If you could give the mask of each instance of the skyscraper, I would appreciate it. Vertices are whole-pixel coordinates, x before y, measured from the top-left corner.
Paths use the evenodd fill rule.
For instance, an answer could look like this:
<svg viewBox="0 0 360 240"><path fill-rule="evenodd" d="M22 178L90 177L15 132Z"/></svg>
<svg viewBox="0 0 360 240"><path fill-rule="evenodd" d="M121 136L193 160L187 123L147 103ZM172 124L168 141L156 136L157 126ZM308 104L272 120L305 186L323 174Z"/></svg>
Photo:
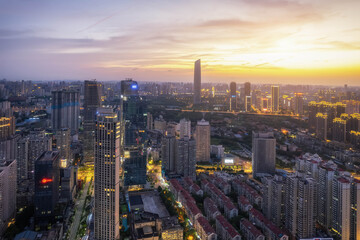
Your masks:
<svg viewBox="0 0 360 240"><path fill-rule="evenodd" d="M251 94L251 83L249 82L245 82L244 85L244 98L246 96L250 96Z"/></svg>
<svg viewBox="0 0 360 240"><path fill-rule="evenodd" d="M79 92L71 90L62 90L58 91L52 91L52 115L51 113L52 120L52 127L54 131L59 130L63 128L69 128L72 133L78 132L79 126L79 118L80 108L79 104L80 100Z"/></svg>
<svg viewBox="0 0 360 240"><path fill-rule="evenodd" d="M147 138L146 132L147 124L147 108L146 101L139 94L139 87L136 81L129 79L121 81L122 105L122 110L125 130L124 139L124 161L123 165L124 173L124 186L128 187L136 185L142 185L146 184L146 167L147 153L144 145Z"/></svg>
<svg viewBox="0 0 360 240"><path fill-rule="evenodd" d="M272 132L260 133L253 132L252 139L252 163L253 175L255 176L263 174L274 174L275 172L276 145L276 140Z"/></svg>
<svg viewBox="0 0 360 240"><path fill-rule="evenodd" d="M60 156L58 151L46 151L36 160L35 165L35 195L34 199L35 209L35 224L40 227L44 228L48 226L49 223L53 223L54 221L55 214L54 210L59 198L59 180L60 176L59 165L59 160Z"/></svg>
<svg viewBox="0 0 360 240"><path fill-rule="evenodd" d="M198 104L201 103L201 61L199 58L196 62L195 60L194 69L194 104Z"/></svg>
<svg viewBox="0 0 360 240"><path fill-rule="evenodd" d="M94 206L94 225L95 239L98 240L112 240L119 239L120 235L119 230L119 190L120 182L119 178L120 164L120 128L121 128L119 119L117 114L113 112L113 109L107 109L103 108L98 111L95 134L95 161L94 190L95 195Z"/></svg>
<svg viewBox="0 0 360 240"><path fill-rule="evenodd" d="M101 83L97 82L95 81L97 80L87 80L83 83L85 84L84 89L84 128L87 130L86 128L90 127L91 128L90 130L94 130L91 127L92 125L93 127L96 120L96 115L97 107L98 109L101 105L101 87L102 87Z"/></svg>
<svg viewBox="0 0 360 240"><path fill-rule="evenodd" d="M83 144L84 160L90 162L94 162L94 133L96 117L97 108L101 107L101 100L102 84L93 80L86 80L84 83L84 109L83 114L84 112L83 125L84 129L83 136Z"/></svg>
<svg viewBox="0 0 360 240"><path fill-rule="evenodd" d="M196 138L196 161L199 162L206 162L210 160L210 126L209 122L202 119L203 120L197 122L196 131L196 135L195 140Z"/></svg>
<svg viewBox="0 0 360 240"><path fill-rule="evenodd" d="M271 101L272 105L271 103L272 112L278 112L280 110L279 107L279 96L280 98L279 86L271 86Z"/></svg>
<svg viewBox="0 0 360 240"><path fill-rule="evenodd" d="M229 97L230 111L235 111L237 108L237 103L236 88L236 84L235 82L231 82L230 85L230 92Z"/></svg>

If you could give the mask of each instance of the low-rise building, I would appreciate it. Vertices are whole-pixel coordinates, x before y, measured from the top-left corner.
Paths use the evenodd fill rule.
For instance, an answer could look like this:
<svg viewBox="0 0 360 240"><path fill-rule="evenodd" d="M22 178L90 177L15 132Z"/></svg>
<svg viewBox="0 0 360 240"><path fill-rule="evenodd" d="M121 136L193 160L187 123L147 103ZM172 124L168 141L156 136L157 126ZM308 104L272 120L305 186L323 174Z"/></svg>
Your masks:
<svg viewBox="0 0 360 240"><path fill-rule="evenodd" d="M265 240L265 236L262 234L260 230L256 228L253 224L246 219L242 219L240 222L240 229L244 237L248 240Z"/></svg>
<svg viewBox="0 0 360 240"><path fill-rule="evenodd" d="M220 215L219 214L216 218L216 232L219 238L223 240L241 240L241 236L231 224L226 220L224 216Z"/></svg>
<svg viewBox="0 0 360 240"><path fill-rule="evenodd" d="M221 213L217 207L213 200L212 200L208 197L204 199L204 207L205 213L208 219L211 220L215 220L216 216L220 215Z"/></svg>
<svg viewBox="0 0 360 240"><path fill-rule="evenodd" d="M238 199L238 205L240 210L244 212L247 212L251 210L253 206L250 203L248 199L244 196L239 196Z"/></svg>
<svg viewBox="0 0 360 240"><path fill-rule="evenodd" d="M200 237L201 240L217 240L217 235L215 231L204 216L200 216L197 220L195 224L195 228L197 232L197 233Z"/></svg>

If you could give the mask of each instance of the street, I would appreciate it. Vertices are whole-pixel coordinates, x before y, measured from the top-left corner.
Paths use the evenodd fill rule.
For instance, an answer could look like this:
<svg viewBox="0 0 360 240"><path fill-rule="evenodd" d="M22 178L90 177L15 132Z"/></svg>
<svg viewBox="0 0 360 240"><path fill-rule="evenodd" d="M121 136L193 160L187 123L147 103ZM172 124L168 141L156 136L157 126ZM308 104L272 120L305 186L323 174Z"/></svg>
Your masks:
<svg viewBox="0 0 360 240"><path fill-rule="evenodd" d="M87 193L90 183L90 181L87 181L82 191L82 194L78 200L76 200L76 203L74 220L70 228L70 231L68 239L74 240L75 239L76 239L77 230L78 230L81 218L83 207Z"/></svg>

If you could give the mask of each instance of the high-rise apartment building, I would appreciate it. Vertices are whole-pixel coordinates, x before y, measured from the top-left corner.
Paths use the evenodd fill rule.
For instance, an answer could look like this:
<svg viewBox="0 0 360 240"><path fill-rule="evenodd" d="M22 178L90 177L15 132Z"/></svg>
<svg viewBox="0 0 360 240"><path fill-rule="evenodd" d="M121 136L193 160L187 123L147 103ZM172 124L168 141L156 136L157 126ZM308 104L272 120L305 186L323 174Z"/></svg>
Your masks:
<svg viewBox="0 0 360 240"><path fill-rule="evenodd" d="M59 185L60 177L59 162L60 156L59 152L55 151L46 151L36 160L35 165L35 193L34 197L35 213L35 225L41 228L46 228L49 223L54 223L55 219L55 207L58 202L59 198Z"/></svg>
<svg viewBox="0 0 360 240"><path fill-rule="evenodd" d="M279 86L271 86L271 106L272 112L278 112L280 109L279 103L280 93Z"/></svg>
<svg viewBox="0 0 360 240"><path fill-rule="evenodd" d="M203 120L197 122L196 129L196 134L195 138L196 142L196 161L199 162L206 162L210 160L210 126L209 122L202 119Z"/></svg>
<svg viewBox="0 0 360 240"><path fill-rule="evenodd" d="M53 130L57 131L63 128L69 128L72 133L78 132L79 126L79 120L80 108L79 104L80 100L80 95L78 91L68 90L62 90L58 91L52 91L52 112L51 116L52 120L52 126Z"/></svg>
<svg viewBox="0 0 360 240"><path fill-rule="evenodd" d="M28 172L29 152L29 139L27 138L21 138L17 143L17 163L18 161L17 168L17 176L18 182L28 179Z"/></svg>
<svg viewBox="0 0 360 240"><path fill-rule="evenodd" d="M168 135L163 138L162 143L162 167L167 176L167 177L180 176L185 177L189 177L195 180L196 176L196 144L195 140L191 139L187 136L183 138L177 139L172 135Z"/></svg>
<svg viewBox="0 0 360 240"><path fill-rule="evenodd" d="M185 119L181 119L179 123L179 132L180 138L184 138L186 136L191 137L191 121L184 118Z"/></svg>
<svg viewBox="0 0 360 240"><path fill-rule="evenodd" d="M311 178L300 177L295 175L291 175L286 178L285 217L285 226L292 234L297 239L310 238L314 236L315 228L316 205L317 187L315 180Z"/></svg>
<svg viewBox="0 0 360 240"><path fill-rule="evenodd" d="M29 179L34 180L35 162L45 151L51 151L52 147L52 142L51 138L47 135L46 136L45 131L32 131L28 137L28 175Z"/></svg>
<svg viewBox="0 0 360 240"><path fill-rule="evenodd" d="M196 143L194 139L190 139L190 137L186 136L182 138L176 140L175 151L176 170L177 174L178 174L184 177L189 177L195 180L196 176Z"/></svg>
<svg viewBox="0 0 360 240"><path fill-rule="evenodd" d="M334 178L335 174L335 173L334 169L327 167L324 166L319 168L318 185L318 198L317 209L318 207L317 219L320 224L328 229L331 225L332 207L332 182Z"/></svg>
<svg viewBox="0 0 360 240"><path fill-rule="evenodd" d="M274 174L275 172L276 145L276 140L272 132L268 132L264 133L260 132L259 133L253 132L252 139L252 163L253 175L255 176L263 174Z"/></svg>
<svg viewBox="0 0 360 240"><path fill-rule="evenodd" d="M16 178L17 172L17 163L15 159L11 161L6 161L0 165L0 237L8 226L7 223L15 216L16 212L16 202L17 176Z"/></svg>
<svg viewBox="0 0 360 240"><path fill-rule="evenodd" d="M175 173L176 171L176 159L175 151L176 143L176 139L174 135L167 135L163 137L162 142L161 154L162 158L162 168L165 172L167 174Z"/></svg>
<svg viewBox="0 0 360 240"><path fill-rule="evenodd" d="M194 104L198 104L201 103L201 61L199 58L194 64Z"/></svg>
<svg viewBox="0 0 360 240"><path fill-rule="evenodd" d="M358 207L360 203L360 183L358 180L348 177L341 176L334 178L332 188L333 193L332 202L332 224L331 228L336 235L343 240L358 239L360 238L359 222L360 218L360 214L358 214Z"/></svg>
<svg viewBox="0 0 360 240"><path fill-rule="evenodd" d="M327 114L317 113L316 116L316 136L321 139L326 140L328 135L328 116Z"/></svg>
<svg viewBox="0 0 360 240"><path fill-rule="evenodd" d="M285 185L285 180L280 176L275 175L274 177L267 177L262 179L263 183L263 202L262 206L264 215L270 220L278 227L283 227L285 223Z"/></svg>
<svg viewBox="0 0 360 240"><path fill-rule="evenodd" d="M103 109L99 109L97 117L95 133L95 164L94 187L95 198L94 203L94 224L95 240L112 240L119 239L120 235L119 230L119 193L120 181L119 177L120 165L120 148L121 128L119 119L117 114L113 112L113 109Z"/></svg>

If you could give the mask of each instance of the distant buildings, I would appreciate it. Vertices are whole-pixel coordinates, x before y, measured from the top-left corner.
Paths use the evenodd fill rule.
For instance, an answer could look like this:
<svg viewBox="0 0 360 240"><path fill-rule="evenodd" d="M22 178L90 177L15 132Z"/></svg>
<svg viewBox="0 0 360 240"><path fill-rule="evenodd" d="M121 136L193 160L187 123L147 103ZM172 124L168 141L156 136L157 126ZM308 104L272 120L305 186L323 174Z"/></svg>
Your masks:
<svg viewBox="0 0 360 240"><path fill-rule="evenodd" d="M328 139L328 115L326 114L321 113L317 113L316 116L316 136L321 139L324 140Z"/></svg>
<svg viewBox="0 0 360 240"><path fill-rule="evenodd" d="M271 108L272 112L278 112L280 109L279 103L280 93L279 86L271 86Z"/></svg>
<svg viewBox="0 0 360 240"><path fill-rule="evenodd" d="M94 229L95 233L95 239L98 240L107 239L114 240L120 238L119 227L119 193L120 181L119 177L120 165L120 122L117 114L113 112L113 109L100 109L97 117L95 135L95 164L94 187L95 198L94 203L94 219L95 225Z"/></svg>
<svg viewBox="0 0 360 240"><path fill-rule="evenodd" d="M59 152L55 151L46 151L36 160L35 165L35 194L34 198L35 212L35 225L41 228L46 228L49 223L54 223L55 219L55 207L58 202L59 198L59 184L60 178L59 165L59 161L60 157Z"/></svg>
<svg viewBox="0 0 360 240"><path fill-rule="evenodd" d="M80 99L80 95L78 91L68 90L62 90L58 91L52 91L52 115L51 113L52 120L52 127L55 131L59 130L63 128L69 128L73 134L74 133L78 132L79 126L80 104L79 106Z"/></svg>
<svg viewBox="0 0 360 240"><path fill-rule="evenodd" d="M294 102L294 112L296 115L300 115L300 116L304 114L304 104L303 93L295 93Z"/></svg>
<svg viewBox="0 0 360 240"><path fill-rule="evenodd" d="M201 61L199 58L196 62L195 60L194 69L194 99L193 103L196 104L202 103L201 102Z"/></svg>
<svg viewBox="0 0 360 240"><path fill-rule="evenodd" d="M230 107L230 111L235 111L237 108L237 99L236 88L236 84L235 82L231 82L230 85L229 101Z"/></svg>
<svg viewBox="0 0 360 240"><path fill-rule="evenodd" d="M252 139L252 161L253 175L256 176L263 174L274 174L275 172L276 145L276 140L272 132L263 133L259 132L260 133L253 132Z"/></svg>
<svg viewBox="0 0 360 240"><path fill-rule="evenodd" d="M246 96L250 96L251 94L251 83L249 82L245 82L244 85L244 96L242 98L244 103L245 103L246 97Z"/></svg>
<svg viewBox="0 0 360 240"><path fill-rule="evenodd" d="M246 112L250 112L252 109L252 102L251 98L252 100L251 96L246 96L245 99L245 110Z"/></svg>
<svg viewBox="0 0 360 240"><path fill-rule="evenodd" d="M17 164L16 159L12 161L7 161L0 165L0 236L2 235L8 226L7 225L8 221L15 216L16 210L16 202L17 176L16 178L17 172Z"/></svg>
<svg viewBox="0 0 360 240"><path fill-rule="evenodd" d="M195 135L196 143L196 161L199 162L206 162L210 160L210 126L209 122L202 119L203 120L197 122L196 129L196 137Z"/></svg>

